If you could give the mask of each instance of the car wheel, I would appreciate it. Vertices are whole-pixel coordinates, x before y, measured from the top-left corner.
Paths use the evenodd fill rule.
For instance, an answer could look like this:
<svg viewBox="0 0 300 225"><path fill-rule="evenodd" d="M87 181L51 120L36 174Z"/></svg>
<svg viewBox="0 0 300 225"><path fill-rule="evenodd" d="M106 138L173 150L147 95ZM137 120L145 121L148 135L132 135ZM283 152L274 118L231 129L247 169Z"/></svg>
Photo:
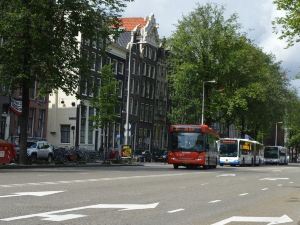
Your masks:
<svg viewBox="0 0 300 225"><path fill-rule="evenodd" d="M32 162L36 162L37 160L37 153L36 155L35 153L31 155L30 160Z"/></svg>
<svg viewBox="0 0 300 225"><path fill-rule="evenodd" d="M49 154L47 160L48 163L52 163L53 159L53 156Z"/></svg>
<svg viewBox="0 0 300 225"><path fill-rule="evenodd" d="M178 165L174 164L173 163L173 168L176 169L178 169Z"/></svg>

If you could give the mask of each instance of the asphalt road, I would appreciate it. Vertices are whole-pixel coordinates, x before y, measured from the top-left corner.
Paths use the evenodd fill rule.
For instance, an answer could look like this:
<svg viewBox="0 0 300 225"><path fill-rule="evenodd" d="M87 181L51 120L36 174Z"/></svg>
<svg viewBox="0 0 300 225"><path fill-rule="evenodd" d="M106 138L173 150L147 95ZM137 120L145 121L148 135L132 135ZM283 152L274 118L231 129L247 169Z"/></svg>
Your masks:
<svg viewBox="0 0 300 225"><path fill-rule="evenodd" d="M221 167L211 170L194 169L190 170L183 168L174 171L173 166L157 163L150 163L143 166L135 166L75 168L0 169L0 224L32 225L39 224L57 224L138 225L218 225L228 224L232 225L291 224L300 225L300 165L280 166L245 167Z"/></svg>

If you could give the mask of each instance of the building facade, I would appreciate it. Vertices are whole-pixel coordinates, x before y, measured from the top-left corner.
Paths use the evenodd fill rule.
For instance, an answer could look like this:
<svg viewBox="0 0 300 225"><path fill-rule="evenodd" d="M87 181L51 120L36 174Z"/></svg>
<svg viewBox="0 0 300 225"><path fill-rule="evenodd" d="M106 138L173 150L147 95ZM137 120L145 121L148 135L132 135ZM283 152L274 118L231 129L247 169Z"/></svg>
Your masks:
<svg viewBox="0 0 300 225"><path fill-rule="evenodd" d="M50 143L56 146L67 147L77 146L84 147L91 150L97 150L106 142L109 149L119 149L124 142L124 127L126 119L126 112L127 96L129 92L129 122L130 124L129 141L134 151L143 151L148 150L152 151L165 149L167 144L167 135L166 122L168 98L166 74L166 57L165 50L160 45L155 18L153 14L151 16L144 18L121 18L123 31L118 39L113 41L106 50L105 56L103 56L101 43L99 43L95 40L80 40L82 53L88 56L91 62L90 75L82 78L79 90L80 100L73 96L67 96L60 91L53 92L50 96L49 105L49 114L47 138ZM95 110L90 105L90 101L94 94L94 90L99 91L99 86L101 82L101 68L106 64L110 64L118 82L117 90L120 103L116 110L119 116L116 122L110 125L108 131L104 132L99 128L94 128L93 123L89 118L95 114ZM128 88L128 79L130 83Z"/></svg>
<svg viewBox="0 0 300 225"><path fill-rule="evenodd" d="M147 150L152 152L166 149L167 145L167 110L168 98L166 72L166 53L164 49L160 47L160 42L157 29L158 27L154 15L144 18L121 18L124 31L120 38L120 43L124 45L128 50L128 54L127 61L130 62L130 68L128 68L125 83L124 96L130 95L129 113L130 133L130 143L134 151L137 153ZM127 90L128 76L130 72L130 91ZM125 120L125 114L122 119ZM127 105L125 101L123 105Z"/></svg>

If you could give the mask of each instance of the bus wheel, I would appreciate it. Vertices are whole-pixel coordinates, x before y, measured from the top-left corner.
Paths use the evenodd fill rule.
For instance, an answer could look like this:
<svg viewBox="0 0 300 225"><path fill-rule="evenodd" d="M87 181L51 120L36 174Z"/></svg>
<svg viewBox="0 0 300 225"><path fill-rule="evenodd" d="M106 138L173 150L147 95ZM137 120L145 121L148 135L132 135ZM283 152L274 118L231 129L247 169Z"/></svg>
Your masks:
<svg viewBox="0 0 300 225"><path fill-rule="evenodd" d="M178 165L177 164L173 164L173 168L176 169L178 169Z"/></svg>

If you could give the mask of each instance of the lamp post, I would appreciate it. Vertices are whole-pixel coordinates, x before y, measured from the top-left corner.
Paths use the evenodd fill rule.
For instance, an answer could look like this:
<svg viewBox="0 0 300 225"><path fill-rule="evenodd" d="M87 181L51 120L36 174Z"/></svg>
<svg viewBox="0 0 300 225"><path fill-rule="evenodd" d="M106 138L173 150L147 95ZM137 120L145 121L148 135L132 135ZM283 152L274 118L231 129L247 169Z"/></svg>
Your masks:
<svg viewBox="0 0 300 225"><path fill-rule="evenodd" d="M284 122L280 121L282 122L276 122L275 135L275 146L277 146L277 136L278 130L277 132L278 126L278 124L282 124Z"/></svg>
<svg viewBox="0 0 300 225"><path fill-rule="evenodd" d="M131 69L132 51L132 46L140 43L135 43L131 41L129 43L129 56L128 69L128 73L127 90L126 106L126 110L125 127L125 139L124 144L127 145L128 145L129 133L129 114L130 96L130 89L131 73ZM132 32L132 35L131 40L134 40L134 32Z"/></svg>
<svg viewBox="0 0 300 225"><path fill-rule="evenodd" d="M202 96L202 106L201 121L202 126L204 123L204 109L205 93L205 83L216 83L216 82L215 80L211 80L209 81L203 81L203 85L202 90L203 91Z"/></svg>

